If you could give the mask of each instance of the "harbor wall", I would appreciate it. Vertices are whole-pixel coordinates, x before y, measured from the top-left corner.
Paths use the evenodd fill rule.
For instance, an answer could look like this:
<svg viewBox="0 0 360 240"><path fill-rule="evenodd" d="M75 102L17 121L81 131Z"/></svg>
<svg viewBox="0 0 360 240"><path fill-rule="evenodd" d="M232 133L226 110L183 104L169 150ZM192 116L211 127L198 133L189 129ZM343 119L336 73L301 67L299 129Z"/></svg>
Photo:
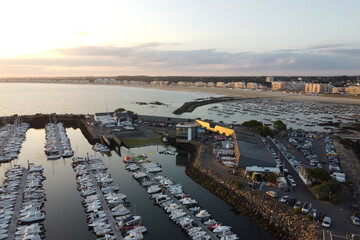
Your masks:
<svg viewBox="0 0 360 240"><path fill-rule="evenodd" d="M189 144L178 146L192 152L193 156L191 161L186 168L186 174L196 182L221 198L234 208L238 212L247 216L256 223L263 229L278 239L285 240L313 240L322 239L321 231L318 225L307 220L304 215L294 213L292 208L290 208L276 200L269 197L259 191L243 187L240 182L236 180L231 181L226 179L210 169L202 165L200 160L204 152L205 146L200 143Z"/></svg>

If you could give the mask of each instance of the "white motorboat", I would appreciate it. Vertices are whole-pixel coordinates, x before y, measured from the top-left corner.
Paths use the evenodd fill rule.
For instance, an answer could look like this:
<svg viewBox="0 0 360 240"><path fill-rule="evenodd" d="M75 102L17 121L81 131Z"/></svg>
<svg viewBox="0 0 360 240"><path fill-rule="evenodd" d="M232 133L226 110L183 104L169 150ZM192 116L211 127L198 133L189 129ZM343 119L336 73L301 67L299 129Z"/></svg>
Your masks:
<svg viewBox="0 0 360 240"><path fill-rule="evenodd" d="M227 226L218 226L220 227L216 227L214 230L213 228L213 233L220 233L227 232L231 230L231 227Z"/></svg>
<svg viewBox="0 0 360 240"><path fill-rule="evenodd" d="M206 233L205 231L199 231L197 232L196 232L190 235L191 238L194 239L199 238L207 234Z"/></svg>
<svg viewBox="0 0 360 240"><path fill-rule="evenodd" d="M144 226L138 226L134 227L134 228L127 231L128 235L129 234L133 232L138 232L143 233L147 231L147 228Z"/></svg>
<svg viewBox="0 0 360 240"><path fill-rule="evenodd" d="M202 230L202 228L200 227L193 227L189 229L188 228L187 233L190 235L194 234L194 233Z"/></svg>
<svg viewBox="0 0 360 240"><path fill-rule="evenodd" d="M134 226L134 225L138 225L141 221L141 216L131 216L127 218L121 220L118 224L120 228Z"/></svg>
<svg viewBox="0 0 360 240"><path fill-rule="evenodd" d="M114 240L117 238L115 236L111 235L105 234L105 236L95 239L98 240Z"/></svg>
<svg viewBox="0 0 360 240"><path fill-rule="evenodd" d="M39 211L32 211L34 212L29 212L29 214L23 217L20 217L19 220L20 221L24 223L26 223L42 220L45 218L45 214Z"/></svg>
<svg viewBox="0 0 360 240"><path fill-rule="evenodd" d="M143 236L141 232L133 232L129 233L126 237L125 235L124 240L142 240L143 238Z"/></svg>
<svg viewBox="0 0 360 240"><path fill-rule="evenodd" d="M196 218L204 218L212 216L210 214L210 212L209 214L206 210L202 210L194 216L198 217Z"/></svg>
<svg viewBox="0 0 360 240"><path fill-rule="evenodd" d="M96 232L95 232L97 236L105 236L103 235L108 234L112 232L111 228L103 228L101 229Z"/></svg>
<svg viewBox="0 0 360 240"><path fill-rule="evenodd" d="M125 215L130 213L130 210L125 207L121 208L120 208L113 211L113 209L111 212L114 217L121 216Z"/></svg>
<svg viewBox="0 0 360 240"><path fill-rule="evenodd" d="M237 240L240 238L235 234L229 234L231 235L226 235L221 237L220 240Z"/></svg>
<svg viewBox="0 0 360 240"><path fill-rule="evenodd" d="M161 191L163 189L158 185L152 185L148 187L147 192L150 194L156 193Z"/></svg>
<svg viewBox="0 0 360 240"><path fill-rule="evenodd" d="M174 210L174 212L173 210L169 216L172 220L175 220L186 215L186 214L187 213L182 210Z"/></svg>

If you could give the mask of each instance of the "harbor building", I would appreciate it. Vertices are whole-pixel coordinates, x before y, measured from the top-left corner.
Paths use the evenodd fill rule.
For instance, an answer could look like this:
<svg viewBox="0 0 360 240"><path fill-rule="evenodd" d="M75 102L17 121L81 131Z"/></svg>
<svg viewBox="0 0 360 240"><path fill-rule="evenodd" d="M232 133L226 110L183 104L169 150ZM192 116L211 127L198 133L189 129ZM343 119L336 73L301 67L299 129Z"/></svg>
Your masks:
<svg viewBox="0 0 360 240"><path fill-rule="evenodd" d="M197 124L193 122L183 122L176 125L176 142L187 142L193 140L195 137L196 136Z"/></svg>
<svg viewBox="0 0 360 240"><path fill-rule="evenodd" d="M277 173L278 169L276 165L275 159L271 155L267 147L259 135L259 134L242 130L236 130L235 133L236 137L236 141L240 156L238 160L237 167L244 169L251 168L264 169L268 169L268 171L273 171L275 167Z"/></svg>
<svg viewBox="0 0 360 240"><path fill-rule="evenodd" d="M235 130L218 125L206 122L200 120L196 120L196 122L200 127L213 132L219 133L232 138L233 142L233 148L235 159L236 167L246 171L250 169L256 169L263 172L272 172L279 173L275 159L271 155L267 147L263 141L259 134L238 129Z"/></svg>

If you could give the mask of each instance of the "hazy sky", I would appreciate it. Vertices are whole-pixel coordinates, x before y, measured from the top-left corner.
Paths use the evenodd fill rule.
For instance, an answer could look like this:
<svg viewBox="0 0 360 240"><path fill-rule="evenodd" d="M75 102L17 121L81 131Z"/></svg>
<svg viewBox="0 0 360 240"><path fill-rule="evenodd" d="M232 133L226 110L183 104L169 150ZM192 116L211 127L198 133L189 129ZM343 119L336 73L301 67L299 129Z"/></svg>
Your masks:
<svg viewBox="0 0 360 240"><path fill-rule="evenodd" d="M105 0L101 1L97 0L50 0L13 0L0 2L0 77L117 75L343 75L360 75L360 0L215 0Z"/></svg>

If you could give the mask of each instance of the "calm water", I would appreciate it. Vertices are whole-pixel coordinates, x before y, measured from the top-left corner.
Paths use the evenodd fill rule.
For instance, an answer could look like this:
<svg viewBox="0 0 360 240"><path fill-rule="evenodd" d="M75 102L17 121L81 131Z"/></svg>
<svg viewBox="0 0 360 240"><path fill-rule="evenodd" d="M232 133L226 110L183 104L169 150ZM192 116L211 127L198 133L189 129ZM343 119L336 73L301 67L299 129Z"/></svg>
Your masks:
<svg viewBox="0 0 360 240"><path fill-rule="evenodd" d="M133 111L140 114L163 116L176 116L171 113L185 102L200 98L215 96L214 94L158 90L116 86L98 85L49 84L20 83L0 83L0 116L5 116L15 114L23 115L27 114L46 113L59 113L92 114L95 112L101 112L112 111L120 107ZM159 101L169 106L157 106L139 105L135 102L150 102L153 101Z"/></svg>
<svg viewBox="0 0 360 240"><path fill-rule="evenodd" d="M173 117L194 118L211 119L215 121L222 121L225 123L231 123L235 121L239 123L253 119L265 122L264 118L270 118L265 114L259 114L255 115L236 113L226 118L219 116L216 112L207 110L210 106L215 106L222 108L222 103L202 106L196 109L191 113L185 113L179 116L172 114L173 111L179 107L185 102L200 98L215 97L221 96L216 94L192 92L174 91L103 85L91 85L57 84L25 83L0 83L0 116L6 116L16 114L23 115L41 113L57 113L92 114L96 112L102 112L111 111L121 107L139 114L146 115ZM284 113L278 118L286 123L289 127L315 131L324 131L324 128L319 126L309 127L289 122L289 120L298 117L301 119L318 118L326 115L323 114L306 116L302 114L294 114ZM153 101L159 101L167 105L140 105L135 102L150 102ZM257 104L255 100L245 100L244 103ZM322 103L317 103L320 109ZM293 108L290 104L288 108ZM269 117L275 120L275 117Z"/></svg>
<svg viewBox="0 0 360 240"><path fill-rule="evenodd" d="M47 161L43 150L45 135L44 129L37 130L29 128L19 158L11 163L0 165L1 177L3 178L5 170L15 164L26 165L28 161L45 165L44 175L47 177L44 183L47 199L45 203L46 218L44 222L46 231L46 239L95 239L94 235L87 230L86 217L82 207L80 194L76 189L75 175L71 166L71 159L63 159L52 161ZM163 146L151 146L131 149L121 148L122 155L147 153L151 161L162 163L163 169L162 175L170 176L177 183L182 183L186 192L199 201L202 206L212 213L215 218L225 224L233 226L233 231L244 239L275 239L261 230L246 217L234 214L226 203L191 180L184 172L188 155L185 151L176 156L162 155L157 152L166 148ZM132 177L131 173L124 169L124 164L117 154L113 152L112 156L100 156L108 166L115 184L119 186L122 192L126 194L131 204L130 208L137 214L142 216L144 225L148 228L149 232L145 235L145 239L159 240L166 239L178 240L187 238L177 225L168 220L168 216L149 199L145 189L140 186ZM66 129L77 156L86 156L87 153L94 154L90 145L78 129Z"/></svg>

